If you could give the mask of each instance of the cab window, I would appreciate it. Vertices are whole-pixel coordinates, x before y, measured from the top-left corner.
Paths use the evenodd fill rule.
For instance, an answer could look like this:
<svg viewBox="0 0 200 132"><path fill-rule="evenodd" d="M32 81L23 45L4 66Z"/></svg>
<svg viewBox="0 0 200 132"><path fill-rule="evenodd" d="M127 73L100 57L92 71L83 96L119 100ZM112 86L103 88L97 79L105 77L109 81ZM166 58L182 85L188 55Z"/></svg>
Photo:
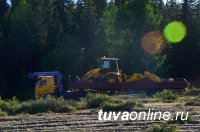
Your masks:
<svg viewBox="0 0 200 132"><path fill-rule="evenodd" d="M40 81L36 83L36 85L41 87L42 86L48 85L47 84L47 80L40 80Z"/></svg>
<svg viewBox="0 0 200 132"><path fill-rule="evenodd" d="M110 62L108 61L104 61L102 67L104 69L109 69L110 67Z"/></svg>

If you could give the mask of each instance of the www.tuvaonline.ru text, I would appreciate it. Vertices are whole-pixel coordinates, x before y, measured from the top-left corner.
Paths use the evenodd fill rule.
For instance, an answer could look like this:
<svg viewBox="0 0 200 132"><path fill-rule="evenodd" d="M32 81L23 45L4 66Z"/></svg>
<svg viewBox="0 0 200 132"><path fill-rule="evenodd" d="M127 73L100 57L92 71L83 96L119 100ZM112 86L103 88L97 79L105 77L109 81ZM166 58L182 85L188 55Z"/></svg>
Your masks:
<svg viewBox="0 0 200 132"><path fill-rule="evenodd" d="M189 112L185 112L179 111L174 114L176 115L169 113L171 112L165 111L166 112L155 111L154 109L150 109L147 111L143 111L139 112L133 111L129 112L125 111L122 112L104 111L101 109L98 113L98 120L120 120L124 121L131 120L145 120L149 121L158 120L166 120L164 121L173 120L177 120L179 119L183 121L188 119Z"/></svg>

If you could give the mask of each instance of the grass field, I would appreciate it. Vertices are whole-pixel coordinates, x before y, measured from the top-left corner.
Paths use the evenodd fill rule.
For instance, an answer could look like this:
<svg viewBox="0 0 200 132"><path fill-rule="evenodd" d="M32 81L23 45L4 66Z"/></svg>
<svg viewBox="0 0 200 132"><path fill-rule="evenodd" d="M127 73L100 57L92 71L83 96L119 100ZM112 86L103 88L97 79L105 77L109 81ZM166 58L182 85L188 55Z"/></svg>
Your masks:
<svg viewBox="0 0 200 132"><path fill-rule="evenodd" d="M183 94L175 94L170 91L164 91L157 94L152 97L148 97L145 95L140 94L124 95L120 95L110 96L102 94L89 94L84 98L79 101L69 100L65 100L61 98L56 99L50 96L44 99L38 100L32 100L24 102L21 102L14 98L10 100L0 100L0 131L9 131L13 130L22 131L22 130L29 131L73 131L113 131L146 131L155 132L168 131L166 132L185 131L191 132L195 131L198 132L200 129L200 115L199 94L192 94L188 91ZM131 121L132 120L126 121L119 120L115 121L98 121L98 112L101 108L105 111L135 111L133 110L142 111L140 110L146 111L152 108L156 110L163 111L168 111L172 113L176 113L176 111L188 111L190 118L186 121L168 121L160 120L150 121L141 120Z"/></svg>

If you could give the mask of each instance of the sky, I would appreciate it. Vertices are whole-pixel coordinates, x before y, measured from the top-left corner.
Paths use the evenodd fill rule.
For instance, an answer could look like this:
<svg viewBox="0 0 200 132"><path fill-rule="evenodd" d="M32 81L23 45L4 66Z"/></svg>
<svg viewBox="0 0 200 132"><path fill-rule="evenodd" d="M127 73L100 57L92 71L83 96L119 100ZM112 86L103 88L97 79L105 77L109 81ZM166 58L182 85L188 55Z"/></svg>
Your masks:
<svg viewBox="0 0 200 132"><path fill-rule="evenodd" d="M10 6L11 3L10 0L7 0L7 2Z"/></svg>

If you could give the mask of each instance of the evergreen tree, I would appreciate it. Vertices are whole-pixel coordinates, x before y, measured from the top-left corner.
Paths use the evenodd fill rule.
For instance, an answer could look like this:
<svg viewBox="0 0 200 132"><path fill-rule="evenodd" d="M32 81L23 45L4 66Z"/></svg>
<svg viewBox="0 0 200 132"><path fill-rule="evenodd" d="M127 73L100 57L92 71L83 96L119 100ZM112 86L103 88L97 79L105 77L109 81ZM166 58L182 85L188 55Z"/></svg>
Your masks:
<svg viewBox="0 0 200 132"><path fill-rule="evenodd" d="M178 44L174 45L169 48L169 52L167 52L167 58L165 62L165 66L167 66L169 70L168 72L170 76L179 77L191 77L196 78L200 72L200 69L198 65L200 64L200 59L196 55L200 53L199 40L200 42L199 36L198 38L200 29L198 25L200 24L200 21L196 18L198 18L196 13L198 10L198 3L194 1L192 1L184 0L184 1L181 5L181 14L182 14L180 19L185 25L187 29L187 34L184 40ZM175 17L180 18L180 14ZM171 19L172 22L175 19Z"/></svg>
<svg viewBox="0 0 200 132"><path fill-rule="evenodd" d="M126 0L115 0L115 3L118 7L124 4Z"/></svg>
<svg viewBox="0 0 200 132"><path fill-rule="evenodd" d="M3 75L7 82L13 82L11 83L7 83L8 85L6 91L7 89L7 94L10 96L15 95L13 94L17 95L17 92L23 89L22 87L19 87L21 79L20 76L26 76L31 67L32 63L31 63L34 51L34 45L32 44L33 26L32 28L33 22L33 15L30 4L28 4L26 0L19 0L16 5L12 7L10 15L10 30L8 40L7 39L8 42L5 47L6 51L4 54L5 60L2 69L4 71Z"/></svg>
<svg viewBox="0 0 200 132"><path fill-rule="evenodd" d="M63 73L64 86L67 86L68 75L77 74L81 76L91 69L97 67L97 59L103 56L120 58L120 67L127 73L142 72L146 70L159 73L165 71L169 77L180 77L197 78L200 71L199 65L200 41L199 35L200 29L200 0L185 0L181 2L177 0L167 0L165 5L162 0L114 0L108 3L106 0L78 0L76 4L71 0L11 0L11 7L8 5L6 0L0 0L0 58L3 63L0 67L0 96L9 97L16 95L22 99L32 97L34 88L30 80L26 79L29 72L42 71L51 71L58 70ZM142 49L141 42L144 35L152 31L158 31L162 32L165 26L172 21L182 21L187 29L187 34L185 38L182 42L175 44L167 43L167 48L162 54L152 56L148 54Z"/></svg>
<svg viewBox="0 0 200 132"><path fill-rule="evenodd" d="M9 7L6 1L7 0L0 0L0 58L3 63L5 60L5 55L4 53L6 50L5 46L7 42L7 37L9 29L9 18L8 20ZM0 65L0 96L6 96L7 90L6 92L7 83L4 77L3 76L4 71L3 70L3 65Z"/></svg>
<svg viewBox="0 0 200 132"><path fill-rule="evenodd" d="M47 25L47 36L48 50L52 49L53 48L58 44L62 37L63 32L63 28L61 22L59 20L60 16L59 15L59 10L57 4L57 0L51 0L53 1L49 1L49 3L47 3L45 12L46 12L45 18L45 22Z"/></svg>
<svg viewBox="0 0 200 132"><path fill-rule="evenodd" d="M103 52L106 50L107 55L111 57L119 57L122 65L122 69L123 69L128 73L138 72L142 72L145 70L155 71L157 67L156 66L158 62L155 60L159 60L159 59L152 57L145 53L141 47L141 40L144 35L150 31L154 30L159 29L161 20L160 21L161 17L157 14L155 15L153 11L153 8L151 4L148 0L130 0L118 9L113 5L111 5L105 13L100 26L103 26L104 31L101 33L105 33L107 42L106 45L98 46L100 51L103 46L105 46L105 50ZM152 61L154 61L153 64L155 65L152 65ZM97 33L97 39L99 35Z"/></svg>

